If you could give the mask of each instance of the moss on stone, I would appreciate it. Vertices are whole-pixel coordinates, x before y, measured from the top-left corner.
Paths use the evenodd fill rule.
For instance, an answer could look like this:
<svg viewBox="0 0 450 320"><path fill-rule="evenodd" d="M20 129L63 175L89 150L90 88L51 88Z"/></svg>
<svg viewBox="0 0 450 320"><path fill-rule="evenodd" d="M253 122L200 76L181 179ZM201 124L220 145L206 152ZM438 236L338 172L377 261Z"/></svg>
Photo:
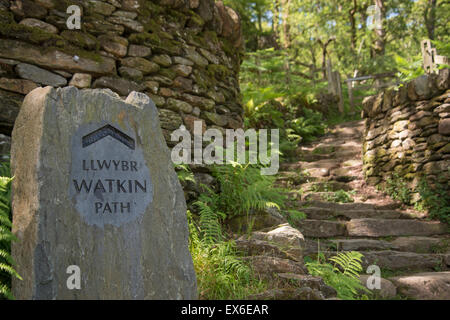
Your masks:
<svg viewBox="0 0 450 320"><path fill-rule="evenodd" d="M97 52L99 48L99 43L96 37L93 36L89 34L81 32L69 30L66 30L61 33L62 37L72 44L79 47L86 49L95 49Z"/></svg>
<svg viewBox="0 0 450 320"><path fill-rule="evenodd" d="M37 44L42 45L42 44L51 45L62 46L64 41L64 40L61 36L50 33L38 28L34 28L29 26L24 25L15 23L10 23L6 24L0 24L0 35L8 38L12 38L22 40L29 42L33 44Z"/></svg>
<svg viewBox="0 0 450 320"><path fill-rule="evenodd" d="M188 25L191 27L200 27L200 28L204 26L205 22L201 17L192 10L190 10L188 11L190 18L189 16L189 20Z"/></svg>
<svg viewBox="0 0 450 320"><path fill-rule="evenodd" d="M214 77L220 80L226 77L230 74L230 71L226 66L220 65L211 64L207 66L207 73L212 77Z"/></svg>
<svg viewBox="0 0 450 320"><path fill-rule="evenodd" d="M143 33L135 33L131 34L129 38L129 42L134 44L152 46L157 46L161 45L161 40L159 36L155 33L141 32Z"/></svg>
<svg viewBox="0 0 450 320"><path fill-rule="evenodd" d="M176 72L170 69L166 68L162 68L158 71L158 75L159 74L168 78L172 80L177 76Z"/></svg>
<svg viewBox="0 0 450 320"><path fill-rule="evenodd" d="M170 21L180 25L182 27L184 27L188 18L187 17L186 15L178 10L175 10L170 8L166 10L167 15L167 19Z"/></svg>

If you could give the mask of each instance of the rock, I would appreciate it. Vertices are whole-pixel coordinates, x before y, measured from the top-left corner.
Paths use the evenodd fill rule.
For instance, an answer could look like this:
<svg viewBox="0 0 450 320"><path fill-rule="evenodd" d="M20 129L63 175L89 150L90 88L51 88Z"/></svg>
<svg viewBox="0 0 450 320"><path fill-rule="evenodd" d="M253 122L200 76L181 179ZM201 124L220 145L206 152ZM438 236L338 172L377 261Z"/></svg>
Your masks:
<svg viewBox="0 0 450 320"><path fill-rule="evenodd" d="M408 235L423 236L443 234L447 232L445 224L435 221L426 221L402 219L372 219L366 218L364 219L353 219L347 222L347 228L349 236L374 237L399 236L406 236Z"/></svg>
<svg viewBox="0 0 450 320"><path fill-rule="evenodd" d="M397 290L393 283L390 281L386 279L382 278L380 278L380 289L369 289L368 283L367 283L370 276L371 275L361 275L360 277L360 281L362 285L366 287L366 288L374 293L384 299L390 299L395 298L397 294Z"/></svg>
<svg viewBox="0 0 450 320"><path fill-rule="evenodd" d="M66 40L82 48L89 50L96 50L97 48L98 42L97 38L87 33L82 32L78 31L69 30L65 30L61 32L61 36Z"/></svg>
<svg viewBox="0 0 450 320"><path fill-rule="evenodd" d="M325 237L344 236L346 233L345 223L341 222L333 221L326 221L318 220L304 219L295 223L295 227L299 229L304 236L309 237L315 237L320 238Z"/></svg>
<svg viewBox="0 0 450 320"><path fill-rule="evenodd" d="M179 64L172 67L172 70L176 72L177 75L184 77L186 77L190 75L192 71L192 67L191 67L187 65L183 65Z"/></svg>
<svg viewBox="0 0 450 320"><path fill-rule="evenodd" d="M206 67L208 64L208 60L206 59L197 52L196 52L195 48L185 48L185 54L186 58L192 61L192 62L200 67Z"/></svg>
<svg viewBox="0 0 450 320"><path fill-rule="evenodd" d="M440 272L420 273L407 276L402 276L390 278L390 279L397 287L399 293L413 299L422 300L450 300L450 272Z"/></svg>
<svg viewBox="0 0 450 320"><path fill-rule="evenodd" d="M49 85L55 87L64 86L67 84L67 80L65 78L53 73L41 68L29 64L21 63L16 66L15 69L18 75L22 78L30 80L36 83L39 83L45 85Z"/></svg>
<svg viewBox="0 0 450 320"><path fill-rule="evenodd" d="M267 209L246 215L238 215L227 220L226 224L229 229L235 233L246 232L250 230L261 230L269 228L272 229L281 225L287 223L286 219L280 214L276 208L267 208Z"/></svg>
<svg viewBox="0 0 450 320"><path fill-rule="evenodd" d="M441 247L445 247L445 240L440 238L429 237L413 236L408 237L401 237L397 238L390 243L395 249L395 250L412 252L421 253L425 253L427 252L432 253L432 251Z"/></svg>
<svg viewBox="0 0 450 320"><path fill-rule="evenodd" d="M156 55L152 57L152 61L158 64L163 67L168 67L172 65L172 61L170 56L166 54L161 54L163 55Z"/></svg>
<svg viewBox="0 0 450 320"><path fill-rule="evenodd" d="M27 17L40 19L43 18L47 15L47 10L43 7L30 0L13 0L15 1L11 1L11 3L10 10L15 14L22 17L25 16Z"/></svg>
<svg viewBox="0 0 450 320"><path fill-rule="evenodd" d="M121 61L122 66L124 66L136 69L141 71L145 74L153 73L158 71L160 69L159 65L153 62L149 61L144 58L138 57L128 57L130 58L125 58L121 60Z"/></svg>
<svg viewBox="0 0 450 320"><path fill-rule="evenodd" d="M183 118L184 123L188 131L192 134L194 134L195 122L200 122L201 124L202 130L202 134L205 133L206 129L206 124L204 120L200 118L196 117L192 115L185 115Z"/></svg>
<svg viewBox="0 0 450 320"><path fill-rule="evenodd" d="M80 73L75 73L72 78L69 84L70 86L74 86L80 89L87 88L91 87L92 77L90 74Z"/></svg>
<svg viewBox="0 0 450 320"><path fill-rule="evenodd" d="M386 268L392 270L433 270L442 263L442 257L437 254L422 254L410 252L402 252L390 250L384 250L382 251L360 251L364 255L363 260L363 267L366 268L367 266L375 264L381 268Z"/></svg>
<svg viewBox="0 0 450 320"><path fill-rule="evenodd" d="M317 290L312 289L308 287L302 288L294 288L274 289L270 289L264 292L259 294L255 294L248 297L249 300L325 300L324 296Z"/></svg>
<svg viewBox="0 0 450 320"><path fill-rule="evenodd" d="M124 10L129 11L133 11L138 12L138 11L140 7L140 1L138 0L122 0L121 2L122 6L121 9Z"/></svg>
<svg viewBox="0 0 450 320"><path fill-rule="evenodd" d="M439 132L440 134L449 136L450 134L450 119L446 118L448 119L441 119L439 122Z"/></svg>
<svg viewBox="0 0 450 320"><path fill-rule="evenodd" d="M132 81L121 78L102 77L94 81L93 88L108 88L116 92L122 96L126 96L133 91L142 91L142 86Z"/></svg>
<svg viewBox="0 0 450 320"><path fill-rule="evenodd" d="M225 127L226 126L228 122L228 118L226 116L220 115L219 114L207 111L206 112L205 110L204 115L207 121L207 123L214 124L221 127Z"/></svg>
<svg viewBox="0 0 450 320"><path fill-rule="evenodd" d="M23 95L18 94L6 91L0 89L0 133L2 133L10 135L12 131L14 123L19 111L22 104L23 99Z"/></svg>
<svg viewBox="0 0 450 320"><path fill-rule="evenodd" d="M122 16L112 16L114 17L109 17L107 20L112 23L124 26L127 29L131 31L138 32L143 32L144 30L144 26L139 22L130 18Z"/></svg>
<svg viewBox="0 0 450 320"><path fill-rule="evenodd" d="M8 136L1 134L0 135L0 161L7 160L9 159L10 155L11 142L11 138Z"/></svg>
<svg viewBox="0 0 450 320"><path fill-rule="evenodd" d="M214 0L203 0L199 1L199 4L195 10L196 13L206 22L210 21L213 17L214 7Z"/></svg>
<svg viewBox="0 0 450 320"><path fill-rule="evenodd" d="M268 256L249 256L247 257L243 257L242 260L249 263L253 270L258 276L263 277L272 277L279 273L285 273L306 274L302 263L296 262L291 260Z"/></svg>
<svg viewBox="0 0 450 320"><path fill-rule="evenodd" d="M336 297L336 293L337 294L335 289L325 284L324 280L322 278L309 275L304 275L288 273L279 273L278 278L285 284L283 285L291 286L293 285L297 287L303 288L307 287L320 292L325 298L329 298Z"/></svg>
<svg viewBox="0 0 450 320"><path fill-rule="evenodd" d="M88 5L89 7L93 12L108 16L112 14L116 9L115 6L112 5L101 1L95 0L90 0Z"/></svg>
<svg viewBox="0 0 450 320"><path fill-rule="evenodd" d="M146 57L150 55L152 53L150 48L145 46L131 44L128 49L128 56L135 57Z"/></svg>
<svg viewBox="0 0 450 320"><path fill-rule="evenodd" d="M191 299L197 298L196 278L191 256L188 249L188 229L184 194L170 160L170 152L166 145L159 125L157 109L146 95L134 92L124 101L109 90L78 90L73 87L58 89L48 87L35 89L26 97L12 136L12 171L15 176L13 183L13 209L15 213L14 233L21 241L13 245L12 252L23 281L13 279L13 294L18 299ZM139 182L134 189L125 184L116 188L112 183L102 189L96 181L96 193L75 182L94 178L82 168L84 159L92 170L96 158L103 160L103 170L98 170L94 179L105 178ZM81 271L81 289L67 290L67 268L75 264ZM114 171L105 168L108 159L121 160L120 170ZM113 205L114 201L120 203L120 209ZM134 192L121 193L125 188ZM117 211L127 212L126 216Z"/></svg>
<svg viewBox="0 0 450 320"><path fill-rule="evenodd" d="M194 64L195 63L190 60L182 57L174 56L173 58L172 56L173 63L176 64L184 65L189 66L193 66Z"/></svg>
<svg viewBox="0 0 450 320"><path fill-rule="evenodd" d="M20 24L25 25L29 27L38 28L44 30L44 31L49 33L56 34L58 33L58 29L54 26L50 24L37 19L31 18L26 18L21 21Z"/></svg>
<svg viewBox="0 0 450 320"><path fill-rule="evenodd" d="M169 109L176 111L180 111L186 113L191 113L192 111L192 106L189 104L183 101L171 98L170 97L167 101L167 105Z"/></svg>
<svg viewBox="0 0 450 320"><path fill-rule="evenodd" d="M165 129L171 130L171 131L179 129L180 127L183 123L181 116L174 112L170 110L164 109L159 109L159 115L160 119L161 127Z"/></svg>
<svg viewBox="0 0 450 320"><path fill-rule="evenodd" d="M184 90L182 91L192 91L193 80L181 77L176 77L173 82L174 87L180 88Z"/></svg>
<svg viewBox="0 0 450 320"><path fill-rule="evenodd" d="M446 68L445 69L441 69L440 68L438 77L436 81L436 85L439 90L444 90L449 89L450 85L450 69Z"/></svg>
<svg viewBox="0 0 450 320"><path fill-rule="evenodd" d="M396 247L388 241L381 240L365 239L339 239L337 240L331 240L331 242L335 243L337 250L348 251L376 250L388 250Z"/></svg>
<svg viewBox="0 0 450 320"><path fill-rule="evenodd" d="M122 76L122 77L136 81L139 81L143 79L143 77L144 77L142 72L136 69L132 68L124 67L120 67L118 71L119 71L120 76Z"/></svg>
<svg viewBox="0 0 450 320"><path fill-rule="evenodd" d="M407 120L400 120L402 121L397 121L393 126L393 130L396 132L400 132L407 129L408 127L409 121Z"/></svg>
<svg viewBox="0 0 450 320"><path fill-rule="evenodd" d="M445 103L437 107L432 111L435 113L449 113L450 111L450 105L449 103Z"/></svg>
<svg viewBox="0 0 450 320"><path fill-rule="evenodd" d="M291 260L302 261L303 257L303 250L305 246L305 240L302 234L296 229L292 227L289 224L285 223L274 227L270 230L265 232L261 231L256 231L251 233L249 237L250 240L257 240L264 241L276 246L288 254L289 254ZM243 236L239 239L246 239L246 236ZM280 218L280 222L283 220Z"/></svg>
<svg viewBox="0 0 450 320"><path fill-rule="evenodd" d="M220 64L220 61L218 57L214 55L210 52L202 48L199 48L200 53L207 59L210 63L218 65Z"/></svg>
<svg viewBox="0 0 450 320"><path fill-rule="evenodd" d="M283 259L287 259L296 260L291 258L291 256L277 246L269 243L270 242L253 239L249 240L240 239L235 241L236 249L242 253L246 256L266 256L279 258Z"/></svg>
<svg viewBox="0 0 450 320"><path fill-rule="evenodd" d="M29 80L19 79L0 78L0 88L5 90L22 94L26 95L34 89L38 87L38 85L34 82Z"/></svg>
<svg viewBox="0 0 450 320"><path fill-rule="evenodd" d="M126 56L128 49L128 40L125 38L115 35L102 35L98 37L98 38L101 48L102 48L106 51L118 57L122 57Z"/></svg>
<svg viewBox="0 0 450 320"><path fill-rule="evenodd" d="M181 97L184 100L193 106L199 107L200 109L208 111L214 109L215 104L213 100L197 96L192 95L185 93L183 93Z"/></svg>
<svg viewBox="0 0 450 320"><path fill-rule="evenodd" d="M115 63L113 59L101 56L97 56L95 60L79 57L77 61L74 57L56 49L50 49L42 50L37 47L20 41L3 39L0 43L0 57L7 58L13 58L28 63L33 64L52 69L69 71L70 72L76 72L89 73L93 75L98 75L115 74L116 70Z"/></svg>

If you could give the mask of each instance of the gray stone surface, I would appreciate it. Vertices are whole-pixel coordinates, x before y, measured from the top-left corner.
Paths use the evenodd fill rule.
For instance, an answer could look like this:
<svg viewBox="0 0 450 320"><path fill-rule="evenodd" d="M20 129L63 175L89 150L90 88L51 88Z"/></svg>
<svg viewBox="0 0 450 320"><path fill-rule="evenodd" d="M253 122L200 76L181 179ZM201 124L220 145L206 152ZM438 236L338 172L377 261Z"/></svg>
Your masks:
<svg viewBox="0 0 450 320"><path fill-rule="evenodd" d="M197 298L196 279L191 256L188 249L188 231L184 195L170 160L170 155L160 128L157 109L146 95L134 92L124 101L109 90L79 90L73 87L58 89L48 87L35 89L27 96L17 119L12 138L12 170L15 178L13 185L13 209L14 233L20 240L13 245L12 253L23 281L13 280L13 293L17 299L193 299ZM69 290L67 286L67 268L72 265L80 266L81 289ZM89 190L90 180L94 181Z"/></svg>
<svg viewBox="0 0 450 320"><path fill-rule="evenodd" d="M20 77L45 85L50 85L56 87L63 86L67 84L67 80L63 77L43 69L29 64L21 63L16 66L16 71Z"/></svg>

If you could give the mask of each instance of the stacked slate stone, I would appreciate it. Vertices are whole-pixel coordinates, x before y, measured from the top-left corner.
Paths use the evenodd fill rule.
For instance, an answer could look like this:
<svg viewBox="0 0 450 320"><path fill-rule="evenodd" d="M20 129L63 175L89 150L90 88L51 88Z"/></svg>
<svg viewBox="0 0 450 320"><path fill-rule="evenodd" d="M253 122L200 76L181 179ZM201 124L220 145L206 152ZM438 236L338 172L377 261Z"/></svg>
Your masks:
<svg viewBox="0 0 450 320"><path fill-rule="evenodd" d="M413 80L397 89L387 89L377 95L366 98L363 102L364 110L362 115L366 118L363 151L364 172L369 183L374 184L382 183L388 178L396 174L406 180L411 188L417 186L421 176L425 176L432 187L438 182L450 191L450 89L449 69L441 69L438 75L424 75Z"/></svg>
<svg viewBox="0 0 450 320"><path fill-rule="evenodd" d="M238 76L242 55L242 37L239 17L232 9L212 0L18 0L11 1L0 0L0 135L1 151L8 148L10 135L19 109L26 94L40 86L91 88L109 88L125 98L131 91L144 92L150 96L158 107L161 124L166 140L170 141L170 132L183 124L192 132L194 120L201 120L204 126L223 128L242 128L242 109L238 80ZM66 23L70 15L66 12L69 5L77 5L82 9L81 30L69 30Z"/></svg>

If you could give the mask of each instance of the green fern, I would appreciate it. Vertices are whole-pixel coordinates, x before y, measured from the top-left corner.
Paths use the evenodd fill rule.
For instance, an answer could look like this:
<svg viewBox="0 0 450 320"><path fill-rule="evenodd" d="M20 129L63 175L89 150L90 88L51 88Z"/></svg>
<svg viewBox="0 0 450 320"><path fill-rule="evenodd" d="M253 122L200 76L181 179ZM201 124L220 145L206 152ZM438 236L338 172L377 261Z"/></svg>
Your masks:
<svg viewBox="0 0 450 320"><path fill-rule="evenodd" d="M12 226L11 219L11 183L13 179L10 176L10 168L8 163L0 163L0 188L0 298L13 299L10 288L11 277L21 278L14 268L14 262L10 254L12 241L17 240L11 231Z"/></svg>
<svg viewBox="0 0 450 320"><path fill-rule="evenodd" d="M254 276L250 268L243 261L238 258L234 242L230 241L222 241L211 243L201 236L201 227L196 224L189 210L187 214L190 234L189 239L189 248L192 256L197 277L198 289L200 299L245 299L248 295L261 292L265 289L265 285Z"/></svg>
<svg viewBox="0 0 450 320"><path fill-rule="evenodd" d="M359 276L363 269L361 265L363 255L358 252L353 251L349 252L340 252L335 256L327 259L335 264L327 263L325 256L321 253L318 254L317 261L311 261L304 263L311 275L322 277L325 283L336 290L338 298L348 300L353 300L358 298L362 292L369 293L370 291L361 284L359 280Z"/></svg>

